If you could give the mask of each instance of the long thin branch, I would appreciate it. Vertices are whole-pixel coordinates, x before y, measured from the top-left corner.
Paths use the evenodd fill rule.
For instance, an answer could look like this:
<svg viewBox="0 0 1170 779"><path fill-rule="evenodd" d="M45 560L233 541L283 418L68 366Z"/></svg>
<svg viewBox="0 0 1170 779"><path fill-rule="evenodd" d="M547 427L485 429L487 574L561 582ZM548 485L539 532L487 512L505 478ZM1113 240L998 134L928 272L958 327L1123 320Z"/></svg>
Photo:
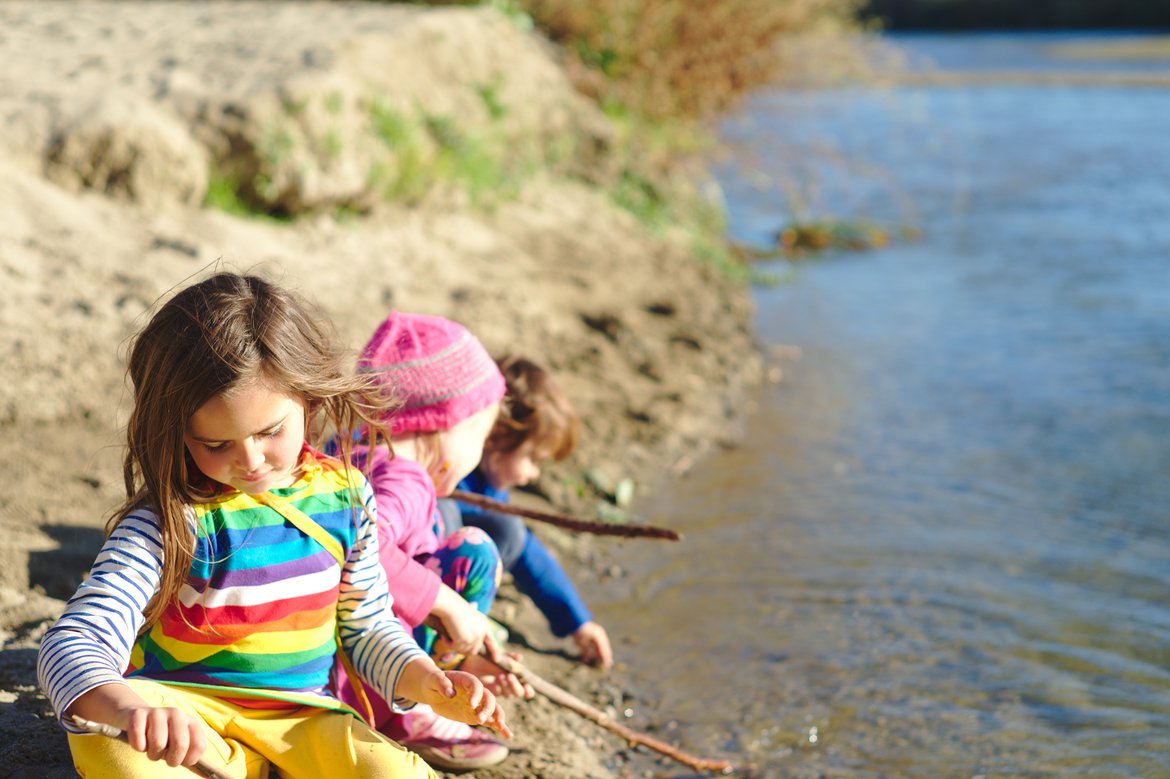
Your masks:
<svg viewBox="0 0 1170 779"><path fill-rule="evenodd" d="M671 529L650 525L627 525L585 520L560 513L548 512L525 508L494 500L481 495L460 490L455 490L450 497L456 500L490 510L528 518L548 523L571 530L601 535L653 538L671 540L680 540L682 535Z"/></svg>
<svg viewBox="0 0 1170 779"><path fill-rule="evenodd" d="M72 720L80 728L88 733L101 735L128 743L128 738L125 732L109 724L91 721L73 714ZM194 765L187 767L194 773L207 779L233 779L229 775L199 759Z"/></svg>
<svg viewBox="0 0 1170 779"><path fill-rule="evenodd" d="M622 737L630 746L643 745L695 770L714 772L727 775L740 769L728 761L695 757L653 737L618 724L601 711L556 685L540 677L512 658L505 656L496 664L503 670L516 676L553 702L571 710ZM751 770L755 766L744 766Z"/></svg>

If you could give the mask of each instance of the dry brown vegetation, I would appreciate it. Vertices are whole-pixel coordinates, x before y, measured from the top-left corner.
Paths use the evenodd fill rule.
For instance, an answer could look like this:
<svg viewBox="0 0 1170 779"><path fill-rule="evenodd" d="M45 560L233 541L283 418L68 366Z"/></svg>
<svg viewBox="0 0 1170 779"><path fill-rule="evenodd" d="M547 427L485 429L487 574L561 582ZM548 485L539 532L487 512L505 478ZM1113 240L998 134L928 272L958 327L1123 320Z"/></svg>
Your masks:
<svg viewBox="0 0 1170 779"><path fill-rule="evenodd" d="M728 109L751 89L783 79L787 71L835 70L842 50L833 48L813 69L806 66L810 50L804 45L797 51L785 43L792 37L833 38L862 29L857 19L865 0L589 0L493 0L492 5L517 18L529 19L543 34L560 46L567 69L579 89L599 102L607 110L655 120L708 118ZM467 0L422 0L421 5L467 4Z"/></svg>
<svg viewBox="0 0 1170 779"><path fill-rule="evenodd" d="M778 79L786 68L785 48L779 43L789 35L855 30L859 0L596 0L587 4L571 0L517 0L544 32L563 47L575 83L606 107L618 107L647 118L706 118L726 110L750 90Z"/></svg>

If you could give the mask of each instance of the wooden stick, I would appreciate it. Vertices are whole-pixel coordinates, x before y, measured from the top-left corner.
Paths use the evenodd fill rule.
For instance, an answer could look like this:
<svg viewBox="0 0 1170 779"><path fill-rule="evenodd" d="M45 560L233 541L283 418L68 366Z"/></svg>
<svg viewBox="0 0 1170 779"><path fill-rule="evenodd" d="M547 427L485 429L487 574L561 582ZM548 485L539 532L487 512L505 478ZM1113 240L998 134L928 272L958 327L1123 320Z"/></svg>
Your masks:
<svg viewBox="0 0 1170 779"><path fill-rule="evenodd" d="M553 702L573 711L622 737L630 746L643 745L695 770L708 771L726 775L741 769L727 761L695 757L653 737L618 724L601 711L554 684L538 676L514 659L504 656L496 664L503 670L516 676ZM750 771L755 766L743 766Z"/></svg>
<svg viewBox="0 0 1170 779"><path fill-rule="evenodd" d="M481 495L460 490L456 490L449 495L452 499L494 511L511 514L548 523L571 530L596 534L629 537L638 537L677 540L681 539L681 535L675 531L667 528L649 525L626 525L585 520L563 514L519 507L509 503L504 503Z"/></svg>
<svg viewBox="0 0 1170 779"><path fill-rule="evenodd" d="M102 735L128 743L128 738L125 732L109 724L91 721L73 714L72 720L81 729L92 734ZM194 765L187 767L194 773L207 779L234 779L231 776L199 759Z"/></svg>

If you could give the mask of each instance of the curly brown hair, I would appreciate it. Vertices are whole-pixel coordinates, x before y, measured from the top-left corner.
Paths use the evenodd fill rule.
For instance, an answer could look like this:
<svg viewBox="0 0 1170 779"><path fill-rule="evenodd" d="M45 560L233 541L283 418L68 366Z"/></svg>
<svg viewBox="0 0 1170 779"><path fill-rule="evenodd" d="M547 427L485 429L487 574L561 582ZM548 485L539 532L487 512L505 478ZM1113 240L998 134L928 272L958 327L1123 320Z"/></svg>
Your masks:
<svg viewBox="0 0 1170 779"><path fill-rule="evenodd" d="M547 456L559 461L568 457L576 447L580 432L580 419L564 394L549 372L531 360L515 355L507 355L497 359L497 364L505 379L507 387L504 403L484 450L506 455L529 443L542 457Z"/></svg>

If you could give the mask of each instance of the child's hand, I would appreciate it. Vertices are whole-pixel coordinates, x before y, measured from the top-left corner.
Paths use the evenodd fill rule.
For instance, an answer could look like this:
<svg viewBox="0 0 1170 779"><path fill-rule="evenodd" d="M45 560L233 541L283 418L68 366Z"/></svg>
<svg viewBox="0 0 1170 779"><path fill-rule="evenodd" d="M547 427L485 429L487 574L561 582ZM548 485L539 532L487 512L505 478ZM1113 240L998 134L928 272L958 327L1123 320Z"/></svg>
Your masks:
<svg viewBox="0 0 1170 779"><path fill-rule="evenodd" d="M129 745L137 751L146 753L151 760L163 760L172 767L194 765L206 750L206 739L202 720L173 707L153 707L125 684L111 683L101 685L82 694L67 708L66 715L76 715L88 720L113 726L125 732Z"/></svg>
<svg viewBox="0 0 1170 779"><path fill-rule="evenodd" d="M490 631L488 618L448 586L442 585L431 613L439 618L441 625L440 631L449 639L449 645L452 650L465 655L476 655L483 647L492 659L498 659L501 655L501 650Z"/></svg>
<svg viewBox="0 0 1170 779"><path fill-rule="evenodd" d="M531 699L535 696L535 692L531 685L523 681L513 673L506 672L490 660L480 655L466 657L459 669L472 674L479 678L487 688L493 692L497 697L516 697L526 699ZM517 662L522 662L521 654L514 652L504 652L505 656Z"/></svg>
<svg viewBox="0 0 1170 779"><path fill-rule="evenodd" d="M583 662L605 668L610 668L613 664L613 657L611 645L606 631L601 625L593 621L589 621L580 626L572 635L580 651Z"/></svg>
<svg viewBox="0 0 1170 779"><path fill-rule="evenodd" d="M202 755L206 747L206 742L201 721L176 708L166 707L143 707L130 710L125 731L130 747L144 753L152 760L163 760L170 766L193 766Z"/></svg>
<svg viewBox="0 0 1170 779"><path fill-rule="evenodd" d="M473 725L483 725L498 733L502 737L510 739L513 735L505 720L505 715L492 692L486 688L478 678L471 674L459 671L439 671L428 676L423 685L423 695L419 702L427 703L439 716Z"/></svg>

